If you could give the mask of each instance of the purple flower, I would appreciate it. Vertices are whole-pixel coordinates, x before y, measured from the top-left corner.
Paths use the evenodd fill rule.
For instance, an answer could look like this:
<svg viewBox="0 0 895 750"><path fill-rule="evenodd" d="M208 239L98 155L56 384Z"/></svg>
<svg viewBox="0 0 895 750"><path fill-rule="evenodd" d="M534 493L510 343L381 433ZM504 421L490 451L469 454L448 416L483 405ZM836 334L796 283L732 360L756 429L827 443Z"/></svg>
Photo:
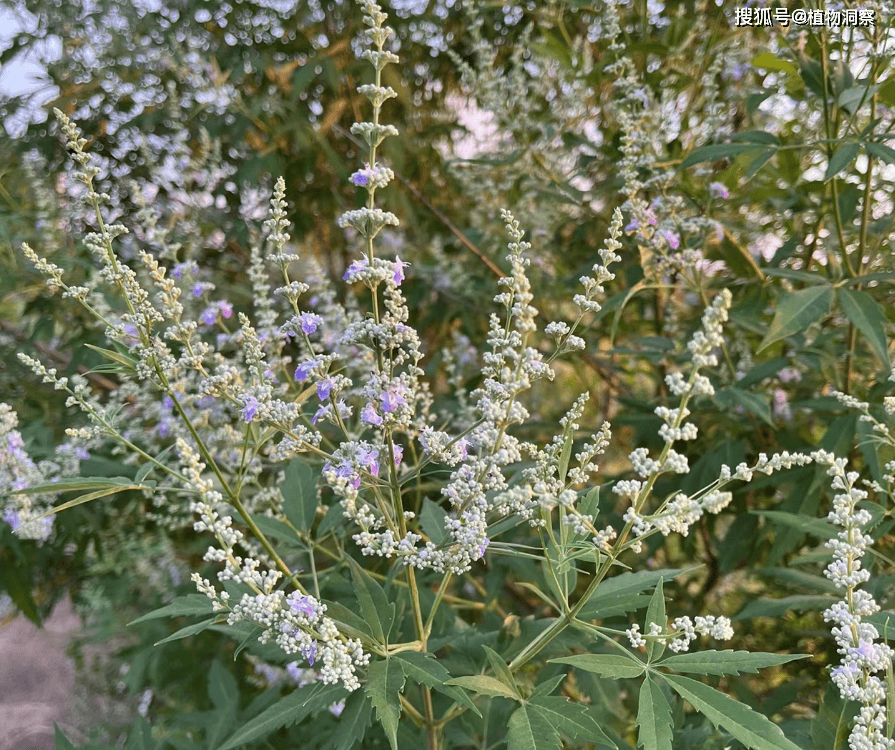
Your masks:
<svg viewBox="0 0 895 750"><path fill-rule="evenodd" d="M710 196L714 198L726 199L729 198L729 192L727 188L723 183L716 181L709 184L708 189Z"/></svg>
<svg viewBox="0 0 895 750"><path fill-rule="evenodd" d="M318 420L324 416L325 416L328 410L329 406L328 404L325 404L316 411L312 418L312 424L315 425Z"/></svg>
<svg viewBox="0 0 895 750"><path fill-rule="evenodd" d="M233 308L231 303L226 300L222 300L217 304L221 314L223 318L228 319L232 316Z"/></svg>
<svg viewBox="0 0 895 750"><path fill-rule="evenodd" d="M336 717L339 717L342 713L345 707L345 700L340 701L330 705L328 710Z"/></svg>
<svg viewBox="0 0 895 750"><path fill-rule="evenodd" d="M407 388L400 383L396 383L389 386L386 390L380 397L382 404L383 411L390 413L400 406L406 405L406 400L404 397L407 392Z"/></svg>
<svg viewBox="0 0 895 750"><path fill-rule="evenodd" d="M205 284L201 282L196 282L192 288L192 294L196 297L201 297L205 290Z"/></svg>
<svg viewBox="0 0 895 750"><path fill-rule="evenodd" d="M75 457L82 461L91 459L90 453L85 449L81 447L76 447L74 453Z"/></svg>
<svg viewBox="0 0 895 750"><path fill-rule="evenodd" d="M379 465L378 461L379 453L377 449L367 447L362 445L358 447L355 455L355 459L359 464L365 468L374 476L378 476L379 470Z"/></svg>
<svg viewBox="0 0 895 750"><path fill-rule="evenodd" d="M306 334L310 334L316 331L318 327L322 322L322 317L314 313L306 312L301 313L301 321L300 323L302 331Z"/></svg>
<svg viewBox="0 0 895 750"><path fill-rule="evenodd" d="M313 665L316 656L317 650L317 641L312 641L310 646L306 648L301 649L301 653L307 660L310 665Z"/></svg>
<svg viewBox="0 0 895 750"><path fill-rule="evenodd" d="M324 401L329 398L334 383L333 379L327 376L319 381L316 386L317 397L322 401Z"/></svg>
<svg viewBox="0 0 895 750"><path fill-rule="evenodd" d="M405 278L404 269L405 267L409 267L410 263L401 261L397 255L393 265L394 274L393 275L393 280L396 285L400 285Z"/></svg>
<svg viewBox="0 0 895 750"><path fill-rule="evenodd" d="M368 266L368 262L366 258L361 258L363 259L356 260L351 263L343 276L343 280L348 280L349 276L359 272Z"/></svg>
<svg viewBox="0 0 895 750"><path fill-rule="evenodd" d="M395 444L393 449L394 457L394 462L397 467L400 464L403 458L403 447L399 444Z"/></svg>
<svg viewBox="0 0 895 750"><path fill-rule="evenodd" d="M295 371L295 377L298 382L303 382L309 378L311 373L316 367L318 363L316 359L312 359L298 365Z"/></svg>
<svg viewBox="0 0 895 750"><path fill-rule="evenodd" d="M5 511L3 515L3 519L12 527L13 532L17 531L21 524L18 513L10 509Z"/></svg>
<svg viewBox="0 0 895 750"><path fill-rule="evenodd" d="M259 402L254 396L247 396L245 399L245 405L242 411L242 413L247 423L253 421L259 406Z"/></svg>
<svg viewBox="0 0 895 750"><path fill-rule="evenodd" d="M478 555L473 559L480 559L484 557L486 550L490 543L490 540L487 538L485 538L478 548Z"/></svg>
<svg viewBox="0 0 895 750"><path fill-rule="evenodd" d="M373 404L368 402L361 414L361 419L369 424L380 426L383 422L382 417L377 413Z"/></svg>
<svg viewBox="0 0 895 750"><path fill-rule="evenodd" d="M317 618L319 613L316 603L311 597L295 592L289 596L287 600L291 609L296 613L301 613L314 622Z"/></svg>
<svg viewBox="0 0 895 750"><path fill-rule="evenodd" d="M634 219L624 227L624 231L629 232L636 230L639 226L638 220Z"/></svg>
<svg viewBox="0 0 895 750"><path fill-rule="evenodd" d="M679 248L680 244L680 236L676 232L670 231L663 231L662 234L671 249L675 250Z"/></svg>
<svg viewBox="0 0 895 750"><path fill-rule="evenodd" d="M368 184L369 180L368 176L362 171L358 171L352 175L350 179L353 184L357 186L365 186Z"/></svg>
<svg viewBox="0 0 895 750"><path fill-rule="evenodd" d="M203 311L200 317L202 322L206 325L211 326L216 322L217 318L217 312L216 307L210 306Z"/></svg>
<svg viewBox="0 0 895 750"><path fill-rule="evenodd" d="M465 458L467 457L468 448L470 443L466 438L462 438L457 441L456 445L460 448L462 457Z"/></svg>

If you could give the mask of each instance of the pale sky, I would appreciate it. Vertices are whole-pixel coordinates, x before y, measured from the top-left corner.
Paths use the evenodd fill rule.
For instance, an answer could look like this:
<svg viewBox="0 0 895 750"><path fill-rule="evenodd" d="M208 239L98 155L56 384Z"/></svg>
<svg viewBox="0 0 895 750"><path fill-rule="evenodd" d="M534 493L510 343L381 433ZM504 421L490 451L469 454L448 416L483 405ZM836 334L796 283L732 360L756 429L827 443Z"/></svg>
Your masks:
<svg viewBox="0 0 895 750"><path fill-rule="evenodd" d="M34 103L35 107L53 98L58 92L57 87L48 86L44 80L44 68L35 61L36 56L33 51L31 54L21 53L0 69L0 97L8 97L40 91ZM28 29L35 20L32 16L21 16L8 9L0 9L0 50L7 49L13 36L22 29ZM22 132L26 123L22 121L4 123L9 133L14 136ZM61 55L61 43L42 42L42 49L51 54Z"/></svg>

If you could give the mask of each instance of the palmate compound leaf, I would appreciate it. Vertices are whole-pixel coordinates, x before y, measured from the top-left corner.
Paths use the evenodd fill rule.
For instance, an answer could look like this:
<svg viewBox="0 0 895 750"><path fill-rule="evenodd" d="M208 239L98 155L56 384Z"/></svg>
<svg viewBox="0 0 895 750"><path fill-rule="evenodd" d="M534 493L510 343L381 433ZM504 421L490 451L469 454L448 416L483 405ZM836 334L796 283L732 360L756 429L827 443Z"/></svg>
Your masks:
<svg viewBox="0 0 895 750"><path fill-rule="evenodd" d="M397 734L398 724L401 712L400 695L404 687L405 681L404 671L396 659L388 658L383 660L374 662L367 667L367 682L365 688L366 693L375 709L379 721L390 743L393 750L397 750Z"/></svg>
<svg viewBox="0 0 895 750"><path fill-rule="evenodd" d="M647 675L640 689L638 712L636 722L638 729L638 746L648 750L672 750L673 722L671 707L665 695L659 685Z"/></svg>
<svg viewBox="0 0 895 750"><path fill-rule="evenodd" d="M715 689L690 678L676 675L664 674L663 677L673 690L692 705L697 711L705 716L716 726L724 730L752 750L800 750L800 748L785 737L781 729L766 717Z"/></svg>
<svg viewBox="0 0 895 750"><path fill-rule="evenodd" d="M707 651L682 653L669 656L654 666L668 667L676 672L692 673L703 675L713 675L751 673L757 673L758 669L782 664L799 659L810 658L807 654L785 655L757 652L725 650L709 650Z"/></svg>

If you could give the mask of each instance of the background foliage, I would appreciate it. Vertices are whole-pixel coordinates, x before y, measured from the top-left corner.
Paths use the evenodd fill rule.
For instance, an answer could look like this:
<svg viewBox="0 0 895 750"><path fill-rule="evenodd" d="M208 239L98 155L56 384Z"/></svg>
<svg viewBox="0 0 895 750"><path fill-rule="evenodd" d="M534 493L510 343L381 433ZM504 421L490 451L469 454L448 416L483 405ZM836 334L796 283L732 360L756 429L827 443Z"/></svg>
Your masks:
<svg viewBox="0 0 895 750"><path fill-rule="evenodd" d="M694 490L716 477L721 463L734 466L764 453L819 447L847 456L862 476L882 484L892 448L871 442L869 427L830 394L831 387L877 405L889 387L892 280L893 81L883 19L871 30L736 28L726 4L694 2L619 5L620 45L612 44L611 15L603 3L566 2L395 5L389 9L402 61L386 82L399 92L387 115L402 133L382 153L399 178L381 196L404 229L386 240L414 265L404 289L428 349L424 367L448 409L442 350L485 338L484 307L506 267L499 207L509 207L531 233L534 289L546 319L567 318L572 289L593 264L615 205L631 219L616 279L580 356L561 365L559 383L533 392L528 439L543 440L582 389L594 395L575 440L584 441L605 418L613 423L616 439L602 465L600 519L619 524L611 484L633 475L626 455L636 446L661 449L655 406L669 401L663 376L686 358L681 345L722 287L734 294L715 396L691 406L701 436L686 446L692 472L656 487L659 494ZM333 219L357 200L347 179L363 155L348 132L366 104L353 90L367 72L356 56L361 13L350 3L167 3L159 10L105 1L8 5L30 20L0 61L49 39L61 44L62 56L47 62L47 78L59 91L52 101L82 127L123 224L148 204L161 214L154 234L134 235L122 248L133 257L140 243L190 246L238 309L250 302L245 272L275 176L285 176L295 240L332 278L340 278L353 253ZM355 725L320 711L310 736L304 723L316 703L264 725L265 711L295 687L282 655L227 626L154 646L178 628L162 617L123 627L150 610L195 592L187 572L202 569L203 540L160 523L137 492L81 506L60 514L52 546L19 541L0 523L0 584L23 614L38 623L66 589L80 605L91 637L116 642L128 692L153 698L127 731L130 747L235 747L241 725L261 727L243 747L284 747L289 741L351 748L371 708L353 696L343 709ZM837 595L823 574L829 491L821 471L810 466L741 485L727 514L702 518L687 537L655 538L625 562L635 570L681 570L664 581L669 617L709 611L735 619L733 647L812 657L754 674L723 676L722 689L771 717L803 749L841 747L841 717L852 710L827 688L827 668L839 658L820 613ZM66 173L67 154L54 126L44 118L11 132L29 101L11 98L0 103L6 130L0 150L0 247L8 273L0 276L0 389L19 414L30 455L43 459L62 438L64 398L34 380L13 355L21 349L66 373L88 372L95 391L113 393L117 383L91 348L105 339L76 306L51 297L17 250L25 240L78 281L92 261L81 240L84 215ZM476 628L458 638L449 619L435 625L445 647L440 660L451 672L484 668L483 644L510 661L549 610L523 583L544 578L539 562L495 556L468 576L466 597L480 600L466 620ZM638 693L621 678L576 671L561 690L598 708L601 725L619 746L634 746ZM466 713L449 736L453 747L491 747L504 742L513 702L495 696L482 721ZM737 742L677 700L673 720L673 747L722 748ZM882 507L872 533L880 550L869 587L885 610L891 607L891 507ZM81 463L82 476L133 477L135 468L116 455L96 455ZM613 614L622 629L641 620L649 593L640 590ZM462 124L470 107L494 135L470 147ZM364 737L364 748L388 745L375 721ZM566 672L554 663L538 675L541 685ZM351 585L344 569L330 576L334 592ZM415 747L412 727L401 724L398 742ZM113 741L111 728L87 727L99 742ZM459 382L476 387L472 368Z"/></svg>

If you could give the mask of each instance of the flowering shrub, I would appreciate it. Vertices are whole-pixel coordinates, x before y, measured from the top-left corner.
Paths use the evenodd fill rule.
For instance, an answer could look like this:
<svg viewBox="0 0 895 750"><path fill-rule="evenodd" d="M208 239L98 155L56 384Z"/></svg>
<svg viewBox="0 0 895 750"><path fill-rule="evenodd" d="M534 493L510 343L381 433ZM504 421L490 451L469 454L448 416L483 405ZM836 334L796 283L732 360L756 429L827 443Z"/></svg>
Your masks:
<svg viewBox="0 0 895 750"><path fill-rule="evenodd" d="M290 239L285 181L276 181L263 237L253 244L245 280L251 287L250 306L219 292L214 269L199 263L196 246L171 242L147 203L136 243L95 181L100 173L76 124L56 111L94 229L83 240L97 270L80 284L26 244L22 251L54 291L80 304L103 325L108 346L92 347L121 385L101 397L83 375L62 376L27 354L19 358L87 417L58 453L78 461L101 449L120 456L128 477L77 477L75 463L35 464L26 454L9 405L0 410L7 441L0 482L8 497L3 516L17 536L52 542L52 513L120 492L141 497L146 516L176 539L191 530L212 542L194 565L217 574L191 572L196 593L179 596L135 623L184 616L204 618L160 639L164 644L216 630L232 637L264 683L294 689L240 709L235 680L217 661L209 674L209 695L222 718L205 729L205 746L222 750L248 745L294 724L313 723L329 746L552 748L562 744L656 748L739 744L761 750L840 746L845 725L852 750L890 748L891 649L877 599L888 599L884 584L874 590L864 556L888 532L895 440L886 421L895 411L881 381L871 389L883 408L838 393L838 407L858 411L876 443L841 446L809 429L751 460L723 431L723 420L792 420L784 386L808 377L824 338L805 342L804 331L821 322L835 294L849 323L845 389L854 387L857 331L887 367L886 315L861 285L866 237L859 232L859 261L850 286L778 264L763 271L750 254L750 272L816 284L780 298L759 350L799 336L794 353L755 365L747 320L756 303L723 283L696 246L708 236L724 243L725 227L689 204L638 129L653 128L668 104L644 89L622 43L619 9L611 4L597 34L615 58L606 69L616 77L612 113L621 128L619 177L624 204L611 212L606 238L570 294L538 310L531 280L532 246L513 212L501 211L508 246L481 353L458 331L438 373L404 291L415 272L413 254L379 249L396 242L399 219L376 201L396 176L380 155L397 128L381 122L384 104L398 95L383 73L396 62L384 13L373 0L361 0L366 29L361 55L373 68L373 81L356 88L369 102L373 119L351 126L364 162L347 180L362 198L336 222L357 249L343 271L341 290ZM766 569L795 550L800 564L825 565L825 577L788 570L790 579L821 590L804 609L822 610L841 658L829 675L835 687L813 719L787 716L786 733L773 719L781 710L749 704L747 684L736 681L738 698L689 675L734 678L805 658L741 642L720 597L707 597L719 574L710 570L695 610L666 603L665 590L695 572L670 565L686 559L699 537L707 562L734 572L737 561L719 561L711 534L738 554L760 514L777 527ZM589 392L565 394L575 382L567 374L597 343L593 330L614 309L616 327L632 296L655 289L654 319L663 340L655 398L641 420L653 434L619 439L602 404L598 422L586 425ZM684 168L763 149L753 165L778 146L761 130L743 142L712 144L691 151ZM744 496L790 482L795 475L808 505L746 506ZM524 101L502 96L493 78L467 65L465 73L491 109ZM629 247L638 247L640 277L606 301ZM748 388L773 376L782 396L775 410ZM713 88L701 97L715 135L726 135ZM815 516L825 475L835 494L826 523ZM609 483L603 467L615 442L626 469ZM802 551L804 531L827 538L828 554ZM726 201L732 192L718 179L706 182L709 201ZM740 621L765 614L776 605L760 600L739 612ZM530 411L562 406L557 428ZM51 508L61 491L88 492ZM879 142L867 141L867 154L889 158ZM870 473L865 490L852 460ZM150 714L152 692L139 711Z"/></svg>

